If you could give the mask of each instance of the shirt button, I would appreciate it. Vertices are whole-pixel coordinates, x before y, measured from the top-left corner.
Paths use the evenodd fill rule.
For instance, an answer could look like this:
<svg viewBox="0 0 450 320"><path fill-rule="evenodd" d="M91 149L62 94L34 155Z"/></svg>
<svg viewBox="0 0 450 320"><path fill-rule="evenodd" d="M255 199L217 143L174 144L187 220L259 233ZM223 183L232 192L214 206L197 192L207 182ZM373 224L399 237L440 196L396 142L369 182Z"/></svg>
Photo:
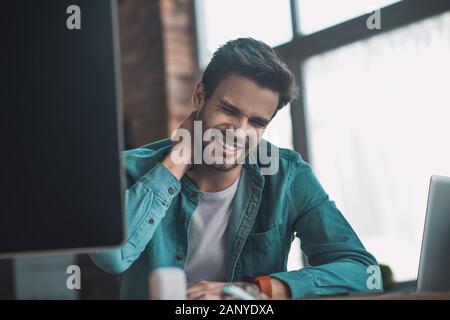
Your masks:
<svg viewBox="0 0 450 320"><path fill-rule="evenodd" d="M176 257L177 260L179 261L183 260L184 256L182 254L178 254Z"/></svg>
<svg viewBox="0 0 450 320"><path fill-rule="evenodd" d="M150 218L148 222L150 223L148 224L154 224L154 222L155 222L153 218Z"/></svg>
<svg viewBox="0 0 450 320"><path fill-rule="evenodd" d="M186 224L188 220L186 219L188 218L182 218L181 221L183 224Z"/></svg>
<svg viewBox="0 0 450 320"><path fill-rule="evenodd" d="M198 193L197 192L193 192L192 195L192 197L196 198L198 195Z"/></svg>
<svg viewBox="0 0 450 320"><path fill-rule="evenodd" d="M175 193L174 192L174 189L171 187L168 188L168 193L171 194Z"/></svg>

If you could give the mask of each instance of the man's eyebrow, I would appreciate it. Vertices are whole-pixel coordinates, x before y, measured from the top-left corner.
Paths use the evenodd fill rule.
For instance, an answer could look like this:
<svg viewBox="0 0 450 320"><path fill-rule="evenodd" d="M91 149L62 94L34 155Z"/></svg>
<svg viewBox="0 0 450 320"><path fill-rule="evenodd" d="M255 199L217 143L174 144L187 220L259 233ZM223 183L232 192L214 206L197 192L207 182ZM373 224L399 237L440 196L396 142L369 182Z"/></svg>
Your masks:
<svg viewBox="0 0 450 320"><path fill-rule="evenodd" d="M229 108L232 111L238 114L242 114L242 113L237 106L234 105L225 100L221 99L219 101L219 105ZM250 117L253 121L257 121L263 124L263 125L267 125L270 121L271 120L261 117L258 116L254 117Z"/></svg>

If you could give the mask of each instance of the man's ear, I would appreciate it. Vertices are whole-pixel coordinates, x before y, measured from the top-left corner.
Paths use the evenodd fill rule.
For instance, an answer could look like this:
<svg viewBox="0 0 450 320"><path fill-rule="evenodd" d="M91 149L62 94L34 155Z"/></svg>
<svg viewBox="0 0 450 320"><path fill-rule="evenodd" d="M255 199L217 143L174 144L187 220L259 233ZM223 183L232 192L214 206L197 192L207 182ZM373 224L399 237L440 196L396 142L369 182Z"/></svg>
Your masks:
<svg viewBox="0 0 450 320"><path fill-rule="evenodd" d="M205 87L203 83L200 82L196 84L192 98L192 104L195 111L197 111L197 115L198 114L205 103Z"/></svg>

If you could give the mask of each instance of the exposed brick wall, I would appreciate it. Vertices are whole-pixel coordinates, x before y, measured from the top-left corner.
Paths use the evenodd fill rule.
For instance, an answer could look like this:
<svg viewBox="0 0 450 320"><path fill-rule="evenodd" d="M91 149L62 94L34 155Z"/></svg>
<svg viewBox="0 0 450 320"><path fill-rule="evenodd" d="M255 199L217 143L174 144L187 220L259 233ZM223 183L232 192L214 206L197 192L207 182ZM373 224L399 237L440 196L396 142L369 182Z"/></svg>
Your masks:
<svg viewBox="0 0 450 320"><path fill-rule="evenodd" d="M166 137L171 133L191 110L191 97L194 86L200 77L198 67L194 7L194 0L120 0L119 5L120 37L121 50L124 114L126 134L126 147L131 148Z"/></svg>
<svg viewBox="0 0 450 320"><path fill-rule="evenodd" d="M192 109L191 99L195 83L200 79L200 74L198 69L194 6L194 0L161 0L161 16L163 29L164 51L167 100L169 117L168 129L171 133Z"/></svg>
<svg viewBox="0 0 450 320"><path fill-rule="evenodd" d="M119 16L120 28L124 113L127 148L136 147L149 142L169 136L191 109L191 97L194 86L200 75L198 68L194 7L194 0L120 0L119 5Z"/></svg>
<svg viewBox="0 0 450 320"><path fill-rule="evenodd" d="M119 4L120 43L121 51L123 93L124 115L126 133L126 148L132 148L166 137L168 117L166 99L166 81L164 65L164 53L160 12L160 4L158 0L121 0Z"/></svg>

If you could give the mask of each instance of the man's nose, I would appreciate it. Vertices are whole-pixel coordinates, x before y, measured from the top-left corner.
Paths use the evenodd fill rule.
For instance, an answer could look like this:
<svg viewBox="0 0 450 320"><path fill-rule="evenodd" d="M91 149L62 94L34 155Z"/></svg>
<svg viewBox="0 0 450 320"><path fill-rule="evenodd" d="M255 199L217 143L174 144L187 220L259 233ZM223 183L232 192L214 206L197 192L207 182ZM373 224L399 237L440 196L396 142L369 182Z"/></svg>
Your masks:
<svg viewBox="0 0 450 320"><path fill-rule="evenodd" d="M249 129L250 127L248 119L249 118L244 115L242 115L238 120L238 124L236 128L235 127L236 131L238 129L244 130L244 131Z"/></svg>
<svg viewBox="0 0 450 320"><path fill-rule="evenodd" d="M236 131L235 130L236 143L242 146L246 146L248 148L258 143L259 137L260 132L256 129L249 123L248 118L244 116L241 120Z"/></svg>

